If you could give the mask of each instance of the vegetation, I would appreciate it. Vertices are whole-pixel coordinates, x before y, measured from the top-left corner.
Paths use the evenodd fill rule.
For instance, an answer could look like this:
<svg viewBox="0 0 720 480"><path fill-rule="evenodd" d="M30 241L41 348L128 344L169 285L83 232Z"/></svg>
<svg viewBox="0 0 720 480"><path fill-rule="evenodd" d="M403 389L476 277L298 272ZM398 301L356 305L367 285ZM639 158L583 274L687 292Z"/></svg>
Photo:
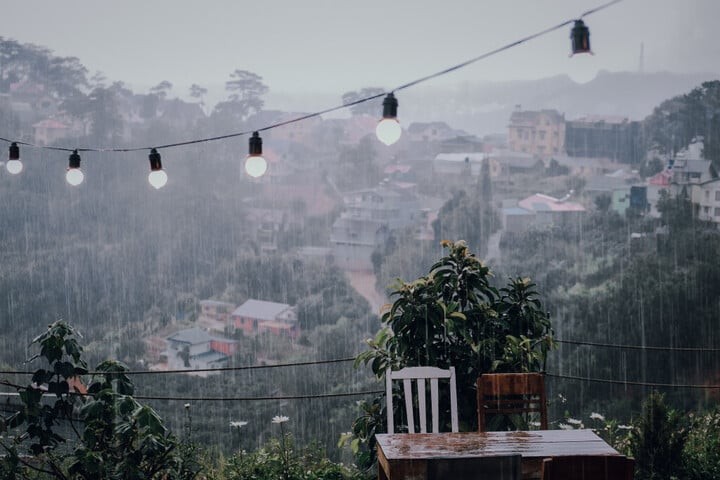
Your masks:
<svg viewBox="0 0 720 480"><path fill-rule="evenodd" d="M368 364L377 378L382 378L387 369L398 369L409 366L435 366L441 368L454 367L457 375L458 408L463 430L477 430L475 381L484 372L519 372L540 371L553 344L549 317L543 308L534 285L528 278L512 278L506 286L498 290L490 285L490 269L470 252L464 241L454 242L442 242L448 253L432 266L429 274L409 283L399 281L394 294L397 298L382 318L383 327L368 344L371 348L357 357L356 365ZM383 431L384 415L380 400L363 404L364 413L355 423L353 428L356 437L365 444L365 449L361 451L358 441L354 446L363 459L371 460L373 434Z"/></svg>

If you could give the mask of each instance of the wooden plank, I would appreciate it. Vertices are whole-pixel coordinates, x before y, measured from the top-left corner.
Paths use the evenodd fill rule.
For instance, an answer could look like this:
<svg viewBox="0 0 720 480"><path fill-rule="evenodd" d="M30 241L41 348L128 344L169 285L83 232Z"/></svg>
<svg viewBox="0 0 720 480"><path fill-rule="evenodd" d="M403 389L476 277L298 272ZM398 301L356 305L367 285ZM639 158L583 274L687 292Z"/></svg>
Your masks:
<svg viewBox="0 0 720 480"><path fill-rule="evenodd" d="M418 405L420 426L420 433L427 433L427 418L426 403L425 378L418 378L417 381L418 401ZM437 379L432 379L431 382L437 382ZM435 415L435 411L433 407L433 415Z"/></svg>
<svg viewBox="0 0 720 480"><path fill-rule="evenodd" d="M434 469L443 468L457 461L472 463L472 459L513 455L522 455L522 478L540 478L543 459L580 455L603 455L616 456L620 454L590 430L543 430L535 431L447 433L431 434L380 434L376 435L379 467L390 480L435 478L426 476ZM433 462L439 462L435 467Z"/></svg>
<svg viewBox="0 0 720 480"><path fill-rule="evenodd" d="M616 451L590 430L550 430L548 431L479 432L428 434L380 434L376 436L378 445L389 460L412 460L432 458L454 458L520 454L525 458L541 458L574 455L619 455Z"/></svg>

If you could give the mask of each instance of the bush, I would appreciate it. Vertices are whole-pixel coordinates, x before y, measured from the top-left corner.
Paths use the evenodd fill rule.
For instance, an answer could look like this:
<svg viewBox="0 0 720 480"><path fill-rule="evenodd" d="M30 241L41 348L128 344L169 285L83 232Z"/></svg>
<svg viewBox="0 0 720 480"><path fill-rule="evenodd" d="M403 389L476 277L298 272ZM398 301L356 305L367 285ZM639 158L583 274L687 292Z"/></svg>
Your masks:
<svg viewBox="0 0 720 480"><path fill-rule="evenodd" d="M683 454L686 473L689 479L720 479L720 409L694 418L691 414L692 421L691 428L688 434Z"/></svg>
<svg viewBox="0 0 720 480"><path fill-rule="evenodd" d="M630 434L630 450L636 461L636 480L663 480L684 478L683 460L682 455L686 437L686 432L681 423L681 415L676 411L668 408L662 395L654 391L643 404L641 416L635 423L634 428Z"/></svg>

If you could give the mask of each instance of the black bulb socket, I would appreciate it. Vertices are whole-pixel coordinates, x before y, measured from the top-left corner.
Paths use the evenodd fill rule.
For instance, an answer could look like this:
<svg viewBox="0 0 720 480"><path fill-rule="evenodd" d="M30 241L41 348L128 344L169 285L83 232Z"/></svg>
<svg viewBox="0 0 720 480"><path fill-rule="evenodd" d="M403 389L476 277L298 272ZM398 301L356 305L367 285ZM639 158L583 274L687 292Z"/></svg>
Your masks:
<svg viewBox="0 0 720 480"><path fill-rule="evenodd" d="M77 150L75 150L70 154L69 159L69 169L76 169L80 168L80 163L81 159L79 154Z"/></svg>
<svg viewBox="0 0 720 480"><path fill-rule="evenodd" d="M257 156L262 155L262 140L257 131L252 133L252 135L249 139L249 156Z"/></svg>
<svg viewBox="0 0 720 480"><path fill-rule="evenodd" d="M9 155L8 159L11 160L19 160L20 156L19 150L19 146L14 142L12 142L9 148Z"/></svg>
<svg viewBox="0 0 720 480"><path fill-rule="evenodd" d="M393 93L388 93L383 101L383 118L397 118L398 101L397 100Z"/></svg>
<svg viewBox="0 0 720 480"><path fill-rule="evenodd" d="M154 147L150 150L149 158L151 171L157 171L162 170L161 156Z"/></svg>

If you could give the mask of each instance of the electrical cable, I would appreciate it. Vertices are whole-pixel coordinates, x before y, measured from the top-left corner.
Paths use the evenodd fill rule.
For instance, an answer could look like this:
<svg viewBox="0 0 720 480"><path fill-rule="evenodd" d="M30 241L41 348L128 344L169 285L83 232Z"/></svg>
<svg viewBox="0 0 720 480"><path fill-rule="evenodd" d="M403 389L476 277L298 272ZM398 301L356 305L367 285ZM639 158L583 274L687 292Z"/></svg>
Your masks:
<svg viewBox="0 0 720 480"><path fill-rule="evenodd" d="M720 389L720 385L681 384L659 383L646 382L630 381L585 377L566 375L562 375L549 373L545 373L546 376L555 378L584 381L589 382L625 385L649 387L668 388L699 389L704 389L709 390L716 389Z"/></svg>
<svg viewBox="0 0 720 480"><path fill-rule="evenodd" d="M0 141L42 149L59 151L72 152L76 150L80 152L132 152L150 150L151 148L162 149L216 141L248 135L254 132L265 131L319 116L373 100L394 92L406 89L435 78L446 75L457 70L464 68L474 63L515 47L569 25L577 20L574 18L560 23L480 55L426 76L407 82L385 92L365 97L346 103L315 112L303 115L259 128L227 134L153 146L120 148L114 147L87 147L73 148L45 146L0 137ZM586 11L579 18L585 17L596 13L624 0L613 0Z"/></svg>
<svg viewBox="0 0 720 480"><path fill-rule="evenodd" d="M720 348L687 347L671 347L649 346L633 345L615 344L592 342L554 339L555 342L563 344L591 346L607 348L625 349L634 350L661 351L691 352L714 353L720 352Z"/></svg>
<svg viewBox="0 0 720 480"><path fill-rule="evenodd" d="M355 356L342 358L323 360L287 363L260 365L252 365L233 367L225 367L197 369L154 370L141 370L133 371L129 370L120 373L127 375L178 374L187 373L210 372L220 372L265 369L294 367L301 366L318 365L350 362L355 360ZM0 371L0 375L31 375L35 373L34 371ZM84 375L103 375L109 373L102 371L89 371Z"/></svg>
<svg viewBox="0 0 720 480"><path fill-rule="evenodd" d="M277 396L240 397L186 396L164 396L142 395L126 395L138 400L184 401L261 401L284 400L297 400L314 399L335 398L376 394L382 394L385 390L370 390L366 391L317 394L289 395ZM17 390L26 390L30 387L16 384L4 380L0 380L0 385L11 387ZM94 397L96 394L69 391L66 395L85 397ZM0 392L0 396L12 397L20 395L16 392ZM43 395L55 395L55 394L43 391Z"/></svg>

